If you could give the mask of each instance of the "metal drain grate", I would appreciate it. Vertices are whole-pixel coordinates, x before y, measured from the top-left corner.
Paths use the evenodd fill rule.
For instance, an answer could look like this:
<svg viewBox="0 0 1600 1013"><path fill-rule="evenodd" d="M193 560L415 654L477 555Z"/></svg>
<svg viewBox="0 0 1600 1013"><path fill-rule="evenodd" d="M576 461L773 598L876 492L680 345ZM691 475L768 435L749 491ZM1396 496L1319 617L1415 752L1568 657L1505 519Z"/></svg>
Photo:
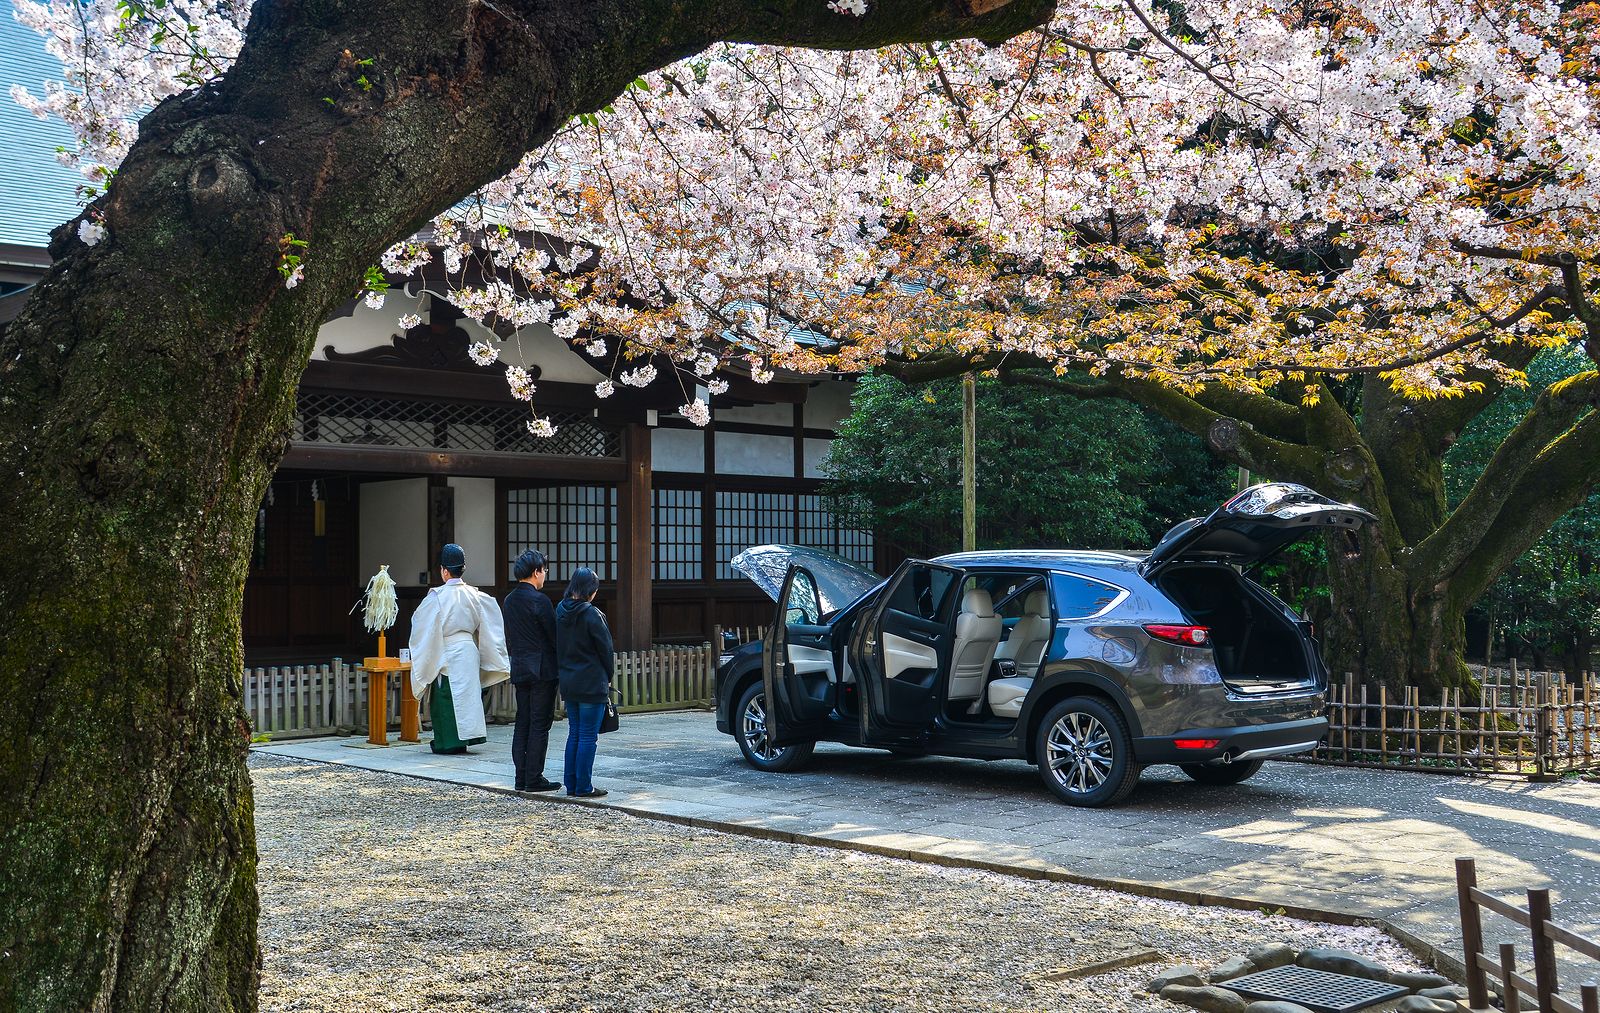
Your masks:
<svg viewBox="0 0 1600 1013"><path fill-rule="evenodd" d="M1408 987L1379 981L1292 965L1288 965L1220 982L1221 986L1252 999L1291 1001L1323 1013L1348 1013L1408 993Z"/></svg>

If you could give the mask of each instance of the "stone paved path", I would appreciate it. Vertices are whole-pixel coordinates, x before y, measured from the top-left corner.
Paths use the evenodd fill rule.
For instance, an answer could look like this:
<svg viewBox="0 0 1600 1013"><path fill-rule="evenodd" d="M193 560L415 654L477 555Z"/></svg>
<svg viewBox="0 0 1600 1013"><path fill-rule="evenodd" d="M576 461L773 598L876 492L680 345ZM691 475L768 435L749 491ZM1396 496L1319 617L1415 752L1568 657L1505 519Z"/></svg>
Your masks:
<svg viewBox="0 0 1600 1013"><path fill-rule="evenodd" d="M805 772L766 775L745 765L732 739L717 732L711 714L624 715L621 732L602 737L595 783L612 791L604 803L639 811L984 862L1061 871L1076 876L1231 898L1269 907L1310 908L1385 919L1426 942L1459 953L1452 861L1457 854L1477 857L1481 886L1508 895L1527 886L1552 887L1557 919L1592 934L1600 930L1600 785L1571 782L1549 784L1272 763L1245 785L1219 789L1196 786L1174 768L1151 767L1128 802L1107 810L1079 810L1054 802L1032 768L1018 761L985 762L942 758L895 759L882 752L821 745ZM513 779L507 726L491 726L489 743L467 756L434 756L425 745L374 749L350 748L357 739L323 739L258 746L266 752L470 784L509 788ZM564 727L555 727L547 772L559 779ZM1525 932L1490 922L1487 942L1525 939Z"/></svg>

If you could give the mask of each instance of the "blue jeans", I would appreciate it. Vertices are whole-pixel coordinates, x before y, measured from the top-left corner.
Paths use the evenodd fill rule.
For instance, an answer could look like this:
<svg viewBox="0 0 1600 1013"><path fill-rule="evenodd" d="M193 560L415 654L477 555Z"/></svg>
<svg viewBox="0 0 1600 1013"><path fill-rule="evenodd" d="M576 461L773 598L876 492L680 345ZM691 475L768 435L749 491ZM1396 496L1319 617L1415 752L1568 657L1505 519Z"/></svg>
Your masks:
<svg viewBox="0 0 1600 1013"><path fill-rule="evenodd" d="M597 747L598 730L606 710L603 703L568 703L567 718L569 729L566 745L563 784L568 795L583 795L593 790L592 776Z"/></svg>

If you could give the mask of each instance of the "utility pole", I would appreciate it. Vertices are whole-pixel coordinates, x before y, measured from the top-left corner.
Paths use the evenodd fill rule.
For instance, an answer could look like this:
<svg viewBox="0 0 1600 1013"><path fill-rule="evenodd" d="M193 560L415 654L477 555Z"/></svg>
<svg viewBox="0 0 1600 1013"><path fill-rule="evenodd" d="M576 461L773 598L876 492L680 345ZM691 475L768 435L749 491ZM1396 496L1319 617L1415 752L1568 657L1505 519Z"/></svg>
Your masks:
<svg viewBox="0 0 1600 1013"><path fill-rule="evenodd" d="M1249 469L1239 465L1237 473L1237 491L1242 491L1251 485L1251 474Z"/></svg>
<svg viewBox="0 0 1600 1013"><path fill-rule="evenodd" d="M971 372L963 377L962 472L963 500L962 513L962 551L973 551L976 547L975 443L976 437L975 378Z"/></svg>

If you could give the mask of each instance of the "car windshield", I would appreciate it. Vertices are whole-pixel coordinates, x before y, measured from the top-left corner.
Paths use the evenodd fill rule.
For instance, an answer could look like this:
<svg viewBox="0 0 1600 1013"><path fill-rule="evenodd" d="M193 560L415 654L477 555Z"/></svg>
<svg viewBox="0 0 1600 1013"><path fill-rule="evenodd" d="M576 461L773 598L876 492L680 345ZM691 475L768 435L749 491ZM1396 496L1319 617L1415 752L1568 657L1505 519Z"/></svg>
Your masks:
<svg viewBox="0 0 1600 1013"><path fill-rule="evenodd" d="M730 566L750 579L776 602L790 565L804 566L815 578L824 613L832 613L846 607L883 581L877 574L827 550L799 546L774 544L751 547L733 557Z"/></svg>

